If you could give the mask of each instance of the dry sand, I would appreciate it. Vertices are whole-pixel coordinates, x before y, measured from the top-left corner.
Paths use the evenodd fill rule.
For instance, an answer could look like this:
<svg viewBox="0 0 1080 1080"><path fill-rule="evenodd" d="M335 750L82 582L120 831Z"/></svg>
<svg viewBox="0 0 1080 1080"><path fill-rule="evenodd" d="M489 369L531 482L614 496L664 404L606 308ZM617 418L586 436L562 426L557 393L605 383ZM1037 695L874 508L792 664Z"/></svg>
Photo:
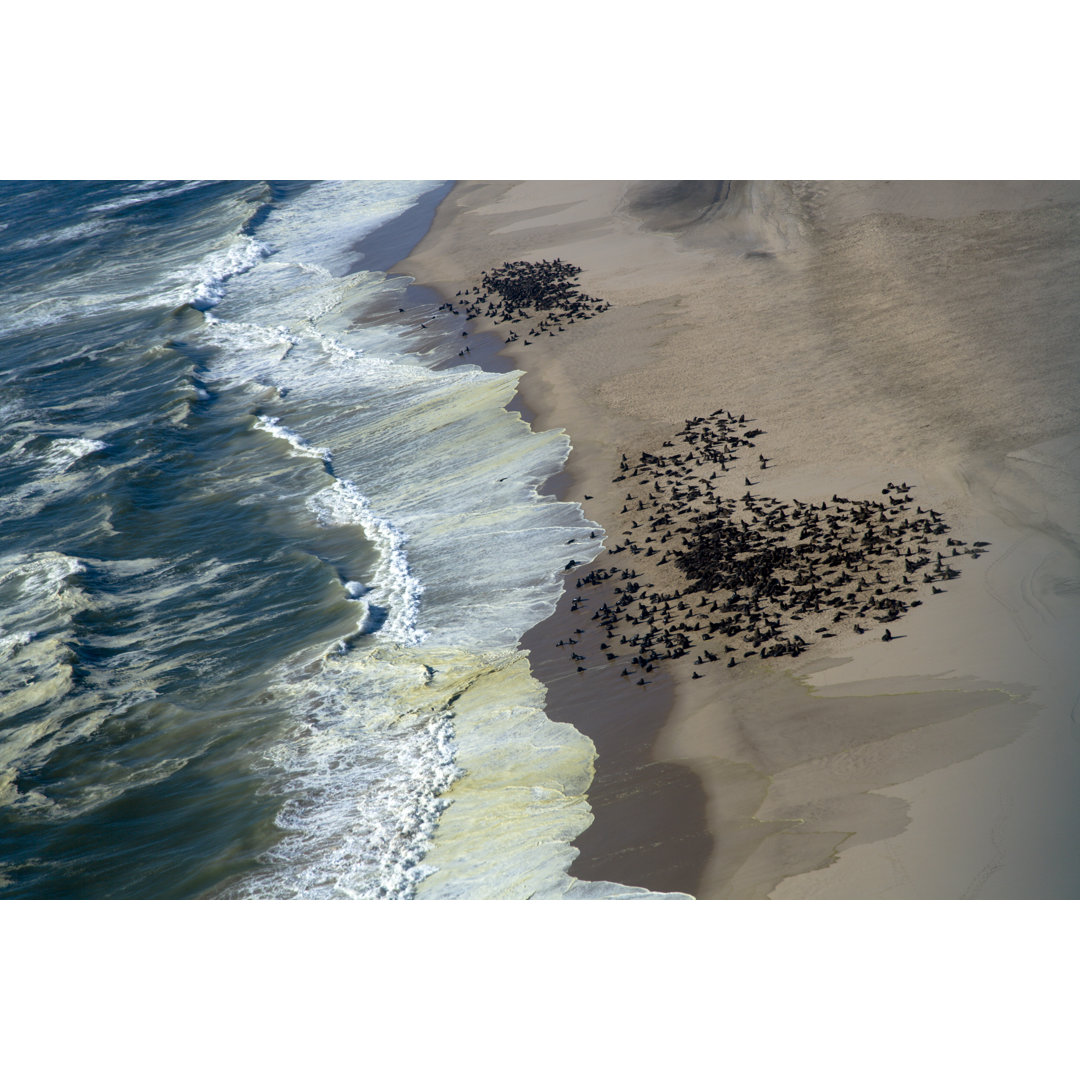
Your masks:
<svg viewBox="0 0 1080 1080"><path fill-rule="evenodd" d="M582 289L611 303L610 311L561 335L503 349L526 372L519 389L536 429L564 428L574 444L564 489L619 542L621 491L611 484L621 453L658 452L688 418L726 407L766 429L759 446L776 464L755 492L787 499L878 498L887 481L911 482L918 502L944 512L956 536L993 545L961 577L902 620L897 642L843 633L796 660L754 662L691 682L690 658L668 664L643 688L600 668L578 673L552 644L576 627L567 596L554 617L526 636L535 672L549 687L548 714L586 731L598 746L597 779L589 796L597 821L580 839L574 874L714 897L1072 898L1080 895L1080 864L1072 857L1080 819L1080 746L1074 721L1080 693L1080 303L1080 183L466 182L455 185L421 244L397 269L449 297L506 259L564 258L580 265Z"/></svg>

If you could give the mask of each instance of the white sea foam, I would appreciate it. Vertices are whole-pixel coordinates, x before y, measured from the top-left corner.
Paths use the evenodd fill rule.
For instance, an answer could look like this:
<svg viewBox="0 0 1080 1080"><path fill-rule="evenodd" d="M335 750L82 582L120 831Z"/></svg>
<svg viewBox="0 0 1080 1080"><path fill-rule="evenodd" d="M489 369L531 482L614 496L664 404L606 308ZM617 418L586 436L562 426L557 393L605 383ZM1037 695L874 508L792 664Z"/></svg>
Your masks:
<svg viewBox="0 0 1080 1080"><path fill-rule="evenodd" d="M73 687L72 653L68 643L73 617L90 606L89 599L75 581L86 569L80 561L57 551L0 557L0 720L0 772L7 772L31 759L42 760L42 749L63 726L63 702ZM18 719L48 706L48 710L31 722ZM6 793L13 800L18 794L9 784Z"/></svg>
<svg viewBox="0 0 1080 1080"><path fill-rule="evenodd" d="M344 595L357 607L356 631L318 658L283 672L271 693L297 720L296 730L273 750L266 783L286 799L277 823L289 833L265 858L265 867L231 893L250 896L413 896L431 876L429 896L641 895L614 885L578 889L566 872L574 856L570 841L589 823L586 791L595 751L587 738L542 714L543 687L530 678L519 635L552 611L570 552L582 563L599 551L602 537L578 507L538 497L535 487L562 465L570 446L562 432L537 433L503 410L515 392L515 377L490 375L470 366L435 371L410 352L404 326L358 327L363 290L400 288L370 273L342 277L356 255L342 241L362 235L399 211L400 192L390 190L383 207L366 216L361 185L319 185L270 213L255 234L273 253L228 281L207 323L207 338L223 352L208 376L236 388L249 381L259 429L322 465L321 488L305 503L324 527L358 526L377 549L378 564L367 581L343 580ZM446 831L436 828L452 799L455 811ZM277 395L272 415L263 412L269 391Z"/></svg>
<svg viewBox="0 0 1080 1080"><path fill-rule="evenodd" d="M445 805L442 795L459 774L452 757L452 716L446 711L401 712L400 701L429 678L418 664L380 664L377 671L349 657L327 659L313 684L292 682L278 687L275 694L293 697L310 719L293 737L278 744L269 755L275 769L271 787L287 796L276 823L288 833L263 859L266 868L229 892L233 896L320 899L410 899L419 883L432 871L421 862Z"/></svg>
<svg viewBox="0 0 1080 1080"><path fill-rule="evenodd" d="M225 658L219 643L235 633L239 620L273 620L273 612L261 612L256 602L266 585L258 562L248 567L210 559L182 569L163 559L98 560L45 552L0 560L0 718L0 778L0 804L6 798L27 812L44 813L56 820L74 818L131 790L163 781L221 736L220 728L204 723L198 705L160 687L194 675L212 687ZM80 759L77 784L26 785L21 793L15 779L33 775L66 745L93 738L113 721L139 731L138 746L120 742L103 753L99 744L87 741L88 753ZM189 601L193 589L214 600ZM93 610L93 621L82 617Z"/></svg>
<svg viewBox="0 0 1080 1080"><path fill-rule="evenodd" d="M110 222L103 220L92 220L77 223L54 231L37 234L12 243L8 246L10 251L25 250L65 243L103 233L110 228Z"/></svg>
<svg viewBox="0 0 1080 1080"><path fill-rule="evenodd" d="M250 382L272 387L280 376L281 363L298 343L298 338L285 326L263 326L252 323L219 319L209 312L204 312L207 336L222 352L222 357L208 376L212 381L223 386Z"/></svg>
<svg viewBox="0 0 1080 1080"><path fill-rule="evenodd" d="M77 559L62 553L49 551L30 555L0 556L0 588L12 587L26 606L16 605L14 609L10 606L11 597L0 611L0 619L9 618L13 610L28 610L41 601L57 601L72 588L69 578L85 572L85 566Z"/></svg>
<svg viewBox="0 0 1080 1080"><path fill-rule="evenodd" d="M197 278L181 294L181 303L186 303L201 309L211 308L220 302L224 296L226 283L232 278L249 270L255 266L269 254L269 249L251 236L243 236L206 257L195 271Z"/></svg>
<svg viewBox="0 0 1080 1080"><path fill-rule="evenodd" d="M373 355L368 350L347 345L314 327L308 319L292 319L289 323L273 321L263 325L231 318L218 318L215 314L205 313L208 336L224 353L210 374L216 383L235 385L247 381L279 390L303 389L313 399L323 399L341 388L343 376L359 382L377 380L382 384L415 381L408 368L385 356ZM256 292L262 283L261 268L251 273L250 285ZM270 311L271 316L281 316L282 312Z"/></svg>
<svg viewBox="0 0 1080 1080"><path fill-rule="evenodd" d="M309 497L308 504L322 525L357 525L376 546L380 559L370 584L366 587L365 614L359 622L363 627L378 624L378 634L402 644L416 644L427 636L417 625L423 584L410 573L406 550L407 539L400 529L374 511L370 499L362 493L352 481L335 478L332 484ZM255 427L287 442L295 454L323 462L329 472L334 456L329 448L312 446L307 440L281 423L277 417L261 415L255 420ZM352 598L357 598L357 583L352 582L346 588ZM385 609L385 621L377 614L376 608Z"/></svg>
<svg viewBox="0 0 1080 1080"><path fill-rule="evenodd" d="M224 295L227 282L257 265L267 255L267 249L250 236L234 235L219 249L196 263L161 269L151 260L142 262L134 255L122 274L103 274L97 265L73 273L57 285L52 295L42 296L39 290L9 293L0 326L0 337L86 319L145 312L148 307L176 308L188 304L205 311L218 304ZM107 228L83 222L84 235ZM36 238L25 242L23 246L33 246L43 241Z"/></svg>
<svg viewBox="0 0 1080 1080"><path fill-rule="evenodd" d="M107 444L101 440L85 438L58 438L53 440L43 458L52 468L55 474L66 472L70 468L78 461L93 453L107 449Z"/></svg>
<svg viewBox="0 0 1080 1080"><path fill-rule="evenodd" d="M441 181L404 181L382 182L378 184L328 181L315 185L293 201L282 213L272 215L260 226L259 234L280 256L300 265L307 264L324 268L336 276L344 274L357 258L353 245L382 225L398 216L425 194L440 186Z"/></svg>
<svg viewBox="0 0 1080 1080"><path fill-rule="evenodd" d="M379 562L370 584L367 603L370 610L374 605L386 610L386 617L378 632L382 636L404 645L415 645L427 638L427 633L418 627L420 599L425 587L410 571L407 554L407 537L389 521L374 513L370 500L349 480L335 480L333 484L309 497L308 504L323 525L351 524L360 526L379 551Z"/></svg>
<svg viewBox="0 0 1080 1080"><path fill-rule="evenodd" d="M455 761L462 774L443 795L447 804L424 861L430 873L417 887L417 899L558 899L592 897L618 899L687 899L684 894L657 894L612 883L578 883L568 872L577 852L571 842L593 821L586 795L593 778L595 750L590 740L571 725L550 721L543 709L546 690L532 675L526 655L514 647L475 654L431 649L432 688L443 687L455 715Z"/></svg>
<svg viewBox="0 0 1080 1080"><path fill-rule="evenodd" d="M255 420L255 427L275 437L286 441L297 455L321 460L328 466L332 465L332 451L325 447L313 447L300 435L281 424L278 418L265 415L258 415Z"/></svg>
<svg viewBox="0 0 1080 1080"><path fill-rule="evenodd" d="M20 483L6 491L0 499L0 518L11 522L31 518L48 506L68 496L84 483L83 470L74 467L92 454L107 449L108 444L102 440L89 437L47 437L34 432L35 421L23 414L8 427L12 433L18 428L31 429L28 433L17 437L0 457L0 468L19 468L23 473ZM88 525L91 517L101 521L108 512L107 504L101 503L92 508L84 522ZM95 468L110 470L123 466L97 463Z"/></svg>
<svg viewBox="0 0 1080 1080"><path fill-rule="evenodd" d="M169 181L155 181L147 183L132 185L127 189L136 193L130 195L91 206L88 213L104 213L136 205L152 202L164 198L184 193L207 185L213 181L190 181L177 186L171 186L166 190L162 190L163 185L173 183Z"/></svg>

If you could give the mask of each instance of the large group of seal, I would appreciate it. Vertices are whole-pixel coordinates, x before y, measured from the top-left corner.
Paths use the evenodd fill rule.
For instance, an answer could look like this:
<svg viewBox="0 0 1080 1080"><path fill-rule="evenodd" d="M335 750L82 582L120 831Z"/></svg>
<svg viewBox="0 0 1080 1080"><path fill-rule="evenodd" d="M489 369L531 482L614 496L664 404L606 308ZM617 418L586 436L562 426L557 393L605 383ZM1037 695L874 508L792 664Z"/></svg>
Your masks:
<svg viewBox="0 0 1080 1080"><path fill-rule="evenodd" d="M618 663L621 676L639 675L638 683L661 662L696 652L695 666L724 660L729 669L752 658L796 657L820 640L849 628L859 635L874 631L886 642L896 639L892 627L907 611L922 604L920 593L943 593L938 584L960 576L955 562L962 556L977 558L988 543L956 540L940 513L914 503L911 484L887 483L879 498L857 499L835 495L820 502L778 499L753 493L758 482L735 465L765 432L741 416L720 408L707 417L694 416L660 453L641 452L636 461L624 454L612 483L624 485L621 538L592 571L577 580L571 611L591 610L590 620L603 636L599 645L586 648L587 628L560 645L577 646L571 658L582 672L598 647L607 664ZM660 590L639 569L646 561L676 570L683 584ZM627 551L639 568L602 564ZM759 472L776 467L759 451L753 464Z"/></svg>
<svg viewBox="0 0 1080 1080"><path fill-rule="evenodd" d="M528 330L527 338L564 331L566 325L592 318L609 308L610 304L581 292L576 279L582 269L560 259L551 260L506 262L485 272L479 286L459 290L454 300L439 306L455 315L465 311L466 321L482 317L490 319L496 324L536 322ZM511 327L506 344L520 339L519 333Z"/></svg>

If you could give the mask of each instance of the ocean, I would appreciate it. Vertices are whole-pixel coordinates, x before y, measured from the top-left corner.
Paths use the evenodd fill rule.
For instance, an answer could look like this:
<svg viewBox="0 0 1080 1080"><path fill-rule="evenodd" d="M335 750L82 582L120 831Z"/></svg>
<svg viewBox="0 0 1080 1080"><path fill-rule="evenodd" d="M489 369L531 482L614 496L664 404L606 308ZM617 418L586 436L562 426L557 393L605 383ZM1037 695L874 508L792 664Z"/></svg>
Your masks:
<svg viewBox="0 0 1080 1080"><path fill-rule="evenodd" d="M387 271L420 236L450 185L444 182L154 182L0 184L0 816L0 899L343 898L650 898L666 894L572 878L573 840L587 827L595 748L575 727L550 721L519 638L555 610L570 537L582 562L599 552L603 534L578 505L541 492L570 453L561 431L536 432L512 407L518 374L462 361L464 317L438 311L438 299Z"/></svg>

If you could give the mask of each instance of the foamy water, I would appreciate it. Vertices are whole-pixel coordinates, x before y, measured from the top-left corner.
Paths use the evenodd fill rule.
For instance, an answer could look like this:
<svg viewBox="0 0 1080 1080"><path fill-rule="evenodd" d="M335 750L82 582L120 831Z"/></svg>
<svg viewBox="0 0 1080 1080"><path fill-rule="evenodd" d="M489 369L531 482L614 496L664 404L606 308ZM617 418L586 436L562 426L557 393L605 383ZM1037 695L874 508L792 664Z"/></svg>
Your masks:
<svg viewBox="0 0 1080 1080"><path fill-rule="evenodd" d="M24 256L16 299L0 325L17 363L7 384L10 419L0 451L14 467L0 493L4 512L19 523L0 552L19 615L0 631L13 682L4 700L2 870L7 895L340 897L641 896L644 891L573 882L571 842L586 826L594 749L576 729L549 721L518 639L555 608L568 538L583 561L600 549L599 529L577 507L536 493L569 453L565 435L535 432L507 409L517 377L440 364L456 355L460 327L447 317L441 344L416 353L411 331L429 313L407 310L397 322L366 315L410 306L405 280L350 268L362 238L436 188L433 183L307 185L90 185L40 193L42 207L69 197L68 220L47 226L69 249L63 281L35 287L34 274L52 274L33 244L33 200L17 192L24 214L3 233ZM98 829L103 846L88 856L79 839L91 823L124 822L127 831Z"/></svg>

